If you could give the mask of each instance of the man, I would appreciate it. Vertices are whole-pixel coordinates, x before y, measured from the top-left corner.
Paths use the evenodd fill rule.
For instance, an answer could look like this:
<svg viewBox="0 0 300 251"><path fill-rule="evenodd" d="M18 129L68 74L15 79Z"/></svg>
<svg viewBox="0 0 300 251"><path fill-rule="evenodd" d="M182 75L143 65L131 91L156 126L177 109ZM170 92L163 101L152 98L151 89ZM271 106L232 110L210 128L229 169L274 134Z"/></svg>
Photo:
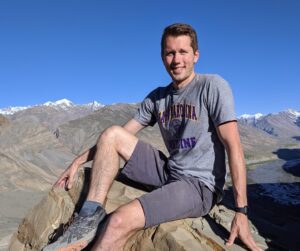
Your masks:
<svg viewBox="0 0 300 251"><path fill-rule="evenodd" d="M161 56L166 69L172 79L172 83L164 87L159 87L149 94L141 104L135 116L122 127L113 126L105 130L100 136L95 146L78 157L72 163L56 182L55 186L71 188L73 183L74 177L80 165L93 159L91 182L87 199L77 217L64 235L55 243L48 246L45 250L80 250L87 245L95 236L97 227L106 215L102 206L109 190L119 170L119 156L127 162L121 173L134 181L158 187L157 189L120 207L112 213L92 248L93 251L108 250L122 250L127 240L135 231L168 221L190 217L197 217L205 215L221 197L225 180L225 148L227 152L235 197L236 213L232 223L232 229L227 245L232 245L237 236L252 250L261 250L254 241L249 231L247 214L246 177L245 164L234 111L231 91L227 83L220 77L216 75L203 75L195 73L194 66L199 58L198 46L196 33L191 26L184 24L173 24L164 30L161 43ZM135 134L147 126L153 126L157 121L163 138L170 155L168 158L148 144L138 140Z"/></svg>

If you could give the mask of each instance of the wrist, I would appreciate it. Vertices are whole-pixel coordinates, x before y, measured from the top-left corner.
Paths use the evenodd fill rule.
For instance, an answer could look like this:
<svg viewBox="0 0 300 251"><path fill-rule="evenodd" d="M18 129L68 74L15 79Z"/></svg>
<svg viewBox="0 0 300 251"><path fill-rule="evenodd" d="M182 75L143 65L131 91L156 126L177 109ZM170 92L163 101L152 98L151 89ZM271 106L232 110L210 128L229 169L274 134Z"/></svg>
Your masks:
<svg viewBox="0 0 300 251"><path fill-rule="evenodd" d="M248 214L248 210L249 212L247 204L246 206L240 207L235 207L235 212L240 213L241 213L247 216Z"/></svg>
<svg viewBox="0 0 300 251"><path fill-rule="evenodd" d="M72 166L75 166L78 170L79 166L82 164L82 160L81 162L80 157L76 158L75 158L72 163Z"/></svg>

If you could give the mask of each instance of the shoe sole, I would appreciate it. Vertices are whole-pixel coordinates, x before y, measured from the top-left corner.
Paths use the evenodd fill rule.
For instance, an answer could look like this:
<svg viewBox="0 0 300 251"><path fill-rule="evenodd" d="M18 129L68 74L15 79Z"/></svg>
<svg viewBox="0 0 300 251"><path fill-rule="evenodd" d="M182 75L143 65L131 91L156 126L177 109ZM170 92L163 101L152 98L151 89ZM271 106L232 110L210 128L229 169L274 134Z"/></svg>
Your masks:
<svg viewBox="0 0 300 251"><path fill-rule="evenodd" d="M88 244L88 242L84 240L82 241L80 241L76 243L73 243L67 246L67 247L60 248L56 251L79 251L86 247Z"/></svg>

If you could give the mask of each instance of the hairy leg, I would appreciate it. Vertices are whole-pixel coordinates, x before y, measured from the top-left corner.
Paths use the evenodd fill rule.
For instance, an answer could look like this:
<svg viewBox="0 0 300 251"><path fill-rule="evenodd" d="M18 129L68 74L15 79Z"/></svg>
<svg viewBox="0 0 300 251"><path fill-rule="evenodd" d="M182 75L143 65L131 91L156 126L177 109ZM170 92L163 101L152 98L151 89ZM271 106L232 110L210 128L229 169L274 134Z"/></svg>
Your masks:
<svg viewBox="0 0 300 251"><path fill-rule="evenodd" d="M112 126L104 131L98 140L97 145L97 149L92 166L92 174L90 186L88 195L86 200L96 201L104 204L107 194L118 172L119 168L119 157L121 156L125 161L129 160L129 159L133 152L138 141L137 137L136 137L128 132L123 128L119 126Z"/></svg>
<svg viewBox="0 0 300 251"><path fill-rule="evenodd" d="M110 217L106 226L101 235L96 242L93 247L91 251L119 251L123 250L125 244L129 237L137 231L141 229L145 226L145 218L143 209L139 201L136 199L131 202L118 208Z"/></svg>

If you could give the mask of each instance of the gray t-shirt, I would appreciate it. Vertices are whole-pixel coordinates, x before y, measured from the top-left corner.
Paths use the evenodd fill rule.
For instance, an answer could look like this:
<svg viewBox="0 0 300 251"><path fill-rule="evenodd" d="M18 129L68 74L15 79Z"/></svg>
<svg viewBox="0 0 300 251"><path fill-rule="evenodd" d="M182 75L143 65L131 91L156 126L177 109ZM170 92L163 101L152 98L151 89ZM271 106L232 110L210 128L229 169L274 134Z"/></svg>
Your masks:
<svg viewBox="0 0 300 251"><path fill-rule="evenodd" d="M157 121L163 138L170 155L169 157L168 164L170 171L181 175L197 177L202 181L213 191L220 193L222 192L225 181L226 168L225 163L225 152L224 147L217 134L216 127L221 124L230 121L236 120L234 109L232 93L230 88L226 81L217 75L203 74L196 74L193 80L184 89L174 89L171 83L165 87L160 87L151 92L144 100L141 104L134 118L136 121L145 126L153 126Z"/></svg>

